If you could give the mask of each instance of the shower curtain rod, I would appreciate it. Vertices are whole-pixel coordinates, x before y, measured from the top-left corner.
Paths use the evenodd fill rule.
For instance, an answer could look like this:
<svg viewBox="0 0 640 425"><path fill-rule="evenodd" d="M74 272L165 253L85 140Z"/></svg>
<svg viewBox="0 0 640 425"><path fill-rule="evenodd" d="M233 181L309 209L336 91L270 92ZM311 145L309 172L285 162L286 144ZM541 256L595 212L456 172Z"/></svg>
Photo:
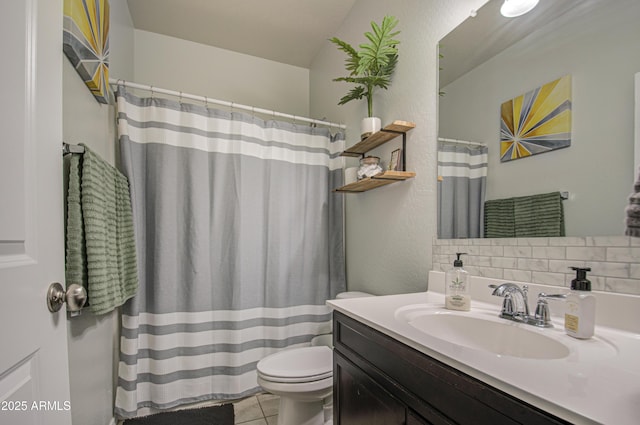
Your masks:
<svg viewBox="0 0 640 425"><path fill-rule="evenodd" d="M438 138L439 143L440 142L445 142L463 144L469 145L476 146L486 147L486 144L477 142L473 142L469 141L455 139L445 138Z"/></svg>
<svg viewBox="0 0 640 425"><path fill-rule="evenodd" d="M346 129L346 125L288 114L251 106L210 98L203 96L185 93L178 91L170 90L144 84L135 83L119 79L109 78L109 84L114 85L122 84L126 87L151 91L152 93L159 93L177 97L199 101L208 104L215 104L237 109L245 110L254 113L258 113L275 117L286 118L309 123L331 127L336 127L342 129Z"/></svg>

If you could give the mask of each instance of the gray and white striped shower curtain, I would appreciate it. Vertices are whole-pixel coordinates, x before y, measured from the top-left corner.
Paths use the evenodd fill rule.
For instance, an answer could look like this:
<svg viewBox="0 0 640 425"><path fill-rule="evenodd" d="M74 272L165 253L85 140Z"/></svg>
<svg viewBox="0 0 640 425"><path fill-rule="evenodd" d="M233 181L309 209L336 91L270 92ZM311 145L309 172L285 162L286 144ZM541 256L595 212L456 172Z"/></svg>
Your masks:
<svg viewBox="0 0 640 425"><path fill-rule="evenodd" d="M254 367L261 358L280 349L308 343L314 335L330 332L330 312L324 302L345 288L343 242L342 197L330 192L342 184L342 160L338 155L345 145L342 133L332 137L327 129L260 119L243 113L232 113L164 99L136 97L119 86L117 97L119 137L123 168L130 181L138 257L140 285L139 294L123 306L120 360L115 412L120 418L138 416L192 402L214 399L236 399L259 391Z"/></svg>
<svg viewBox="0 0 640 425"><path fill-rule="evenodd" d="M467 238L483 238L483 210L485 199L487 170L488 164L488 148L484 146L468 146L439 141L438 154L438 237L442 239Z"/></svg>

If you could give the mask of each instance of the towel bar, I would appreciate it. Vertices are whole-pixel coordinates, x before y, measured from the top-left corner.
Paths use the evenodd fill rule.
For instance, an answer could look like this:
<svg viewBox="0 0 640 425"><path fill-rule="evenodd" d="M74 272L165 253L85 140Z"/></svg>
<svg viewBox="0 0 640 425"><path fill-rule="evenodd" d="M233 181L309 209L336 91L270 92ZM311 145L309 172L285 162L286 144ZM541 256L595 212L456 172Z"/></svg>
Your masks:
<svg viewBox="0 0 640 425"><path fill-rule="evenodd" d="M83 154L85 150L83 146L76 145L63 142L63 148L62 146L63 155L76 153L79 154Z"/></svg>

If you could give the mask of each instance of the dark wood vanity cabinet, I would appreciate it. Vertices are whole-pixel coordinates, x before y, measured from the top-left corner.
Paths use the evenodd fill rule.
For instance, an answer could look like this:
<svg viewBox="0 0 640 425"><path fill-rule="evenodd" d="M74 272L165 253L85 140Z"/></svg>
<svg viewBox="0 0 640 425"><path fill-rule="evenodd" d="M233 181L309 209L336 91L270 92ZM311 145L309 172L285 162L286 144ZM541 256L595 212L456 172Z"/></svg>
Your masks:
<svg viewBox="0 0 640 425"><path fill-rule="evenodd" d="M570 423L538 409L395 340L335 310L333 327L334 343L334 425L371 425L484 424L522 424L533 425Z"/></svg>

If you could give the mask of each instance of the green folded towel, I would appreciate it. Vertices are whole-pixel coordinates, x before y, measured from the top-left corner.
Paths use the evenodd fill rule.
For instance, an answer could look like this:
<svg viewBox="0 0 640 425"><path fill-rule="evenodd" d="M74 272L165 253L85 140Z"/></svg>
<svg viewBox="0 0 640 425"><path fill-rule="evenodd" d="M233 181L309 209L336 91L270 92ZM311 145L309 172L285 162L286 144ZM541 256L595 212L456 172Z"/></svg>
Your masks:
<svg viewBox="0 0 640 425"><path fill-rule="evenodd" d="M565 231L563 207L560 191L543 194L485 201L484 220L485 230L484 237L489 238L520 237L548 237L565 236Z"/></svg>
<svg viewBox="0 0 640 425"><path fill-rule="evenodd" d="M484 207L484 238L498 238L515 237L514 202L513 198L507 198L505 199L501 199L486 201Z"/></svg>
<svg viewBox="0 0 640 425"><path fill-rule="evenodd" d="M134 232L128 181L120 172L83 145L85 149L84 155L73 155L69 163L69 181L67 199L67 228L66 279L68 283L81 283L87 289L89 309L96 314L104 314L113 310L135 295L138 285Z"/></svg>
<svg viewBox="0 0 640 425"><path fill-rule="evenodd" d="M514 198L514 210L515 232L515 237L554 237L565 236L565 232L563 208L561 196L559 192L550 193Z"/></svg>

